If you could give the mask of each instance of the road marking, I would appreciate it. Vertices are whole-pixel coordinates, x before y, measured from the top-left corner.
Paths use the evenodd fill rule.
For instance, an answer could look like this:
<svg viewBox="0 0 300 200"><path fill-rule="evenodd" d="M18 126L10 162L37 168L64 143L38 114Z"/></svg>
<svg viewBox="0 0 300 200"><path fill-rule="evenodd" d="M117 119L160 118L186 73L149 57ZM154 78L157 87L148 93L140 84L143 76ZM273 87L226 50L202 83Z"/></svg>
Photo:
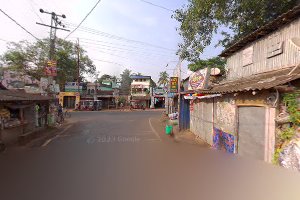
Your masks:
<svg viewBox="0 0 300 200"><path fill-rule="evenodd" d="M143 141L150 142L157 142L157 141L161 142L161 140L156 138L152 139L146 139Z"/></svg>
<svg viewBox="0 0 300 200"><path fill-rule="evenodd" d="M45 147L50 144L53 140L59 137L61 137L61 135L69 129L72 125L68 125L67 127L58 134L52 138L49 139L44 143L43 144L41 147Z"/></svg>
<svg viewBox="0 0 300 200"><path fill-rule="evenodd" d="M157 137L159 140L160 141L162 141L161 138L152 125L151 120L151 118L149 118L149 124L152 131Z"/></svg>
<svg viewBox="0 0 300 200"><path fill-rule="evenodd" d="M58 135L56 135L56 136L47 140L42 146L42 147L46 147L49 143L50 145L50 142L58 137Z"/></svg>

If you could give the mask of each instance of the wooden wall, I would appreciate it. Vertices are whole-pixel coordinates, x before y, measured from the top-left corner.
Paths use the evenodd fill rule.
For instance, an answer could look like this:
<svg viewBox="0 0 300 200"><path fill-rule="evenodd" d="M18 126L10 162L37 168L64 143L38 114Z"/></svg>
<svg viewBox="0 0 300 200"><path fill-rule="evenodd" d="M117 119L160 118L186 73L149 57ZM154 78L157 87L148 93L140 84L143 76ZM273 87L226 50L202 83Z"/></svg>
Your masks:
<svg viewBox="0 0 300 200"><path fill-rule="evenodd" d="M289 40L295 37L300 38L300 18L291 23L286 25L280 29L250 44L234 54L227 58L227 67L228 71L227 78L231 80L244 77L251 75L269 71L295 65L300 63L300 52L298 48ZM268 49L270 45L270 41L272 37L275 38L276 42L282 42L282 53L268 58ZM243 50L253 46L253 50L252 63L243 67Z"/></svg>

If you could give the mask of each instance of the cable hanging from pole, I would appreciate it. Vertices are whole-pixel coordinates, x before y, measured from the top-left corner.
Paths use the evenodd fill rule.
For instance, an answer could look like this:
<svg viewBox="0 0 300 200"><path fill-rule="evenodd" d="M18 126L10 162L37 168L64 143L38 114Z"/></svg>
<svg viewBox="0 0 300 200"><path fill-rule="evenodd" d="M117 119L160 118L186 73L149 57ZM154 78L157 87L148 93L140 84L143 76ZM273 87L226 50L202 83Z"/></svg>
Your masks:
<svg viewBox="0 0 300 200"><path fill-rule="evenodd" d="M1 9L0 8L0 12L1 12L6 16L20 27L29 34L37 40L39 41L40 39L33 35L33 34L20 24L14 19L11 17L5 12Z"/></svg>
<svg viewBox="0 0 300 200"><path fill-rule="evenodd" d="M87 18L97 6L101 1L102 0L98 0L96 4L94 6L87 14L83 19L74 30L69 33L64 39L67 39L70 35L76 31Z"/></svg>

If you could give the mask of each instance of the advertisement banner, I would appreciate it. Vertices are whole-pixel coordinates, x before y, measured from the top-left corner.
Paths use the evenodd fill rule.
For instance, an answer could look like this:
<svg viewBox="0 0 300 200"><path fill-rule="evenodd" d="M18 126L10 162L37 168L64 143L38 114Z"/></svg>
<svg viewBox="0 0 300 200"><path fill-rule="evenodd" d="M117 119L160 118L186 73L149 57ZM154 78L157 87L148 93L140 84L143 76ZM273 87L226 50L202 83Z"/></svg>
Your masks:
<svg viewBox="0 0 300 200"><path fill-rule="evenodd" d="M204 68L206 69L199 70L190 75L189 79L188 90L198 90L205 89L207 88L207 84L209 76L209 72L208 68Z"/></svg>
<svg viewBox="0 0 300 200"><path fill-rule="evenodd" d="M170 92L173 93L178 93L178 77L171 77L170 80Z"/></svg>
<svg viewBox="0 0 300 200"><path fill-rule="evenodd" d="M45 68L45 75L48 76L57 76L57 62L55 61L49 61L48 60L47 65Z"/></svg>

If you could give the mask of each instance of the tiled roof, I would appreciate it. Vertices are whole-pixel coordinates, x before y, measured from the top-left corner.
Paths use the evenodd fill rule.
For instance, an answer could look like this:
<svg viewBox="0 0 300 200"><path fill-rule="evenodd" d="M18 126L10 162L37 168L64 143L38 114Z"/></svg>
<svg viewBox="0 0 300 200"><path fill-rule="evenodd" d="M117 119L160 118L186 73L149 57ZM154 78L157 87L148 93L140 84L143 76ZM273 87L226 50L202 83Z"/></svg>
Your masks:
<svg viewBox="0 0 300 200"><path fill-rule="evenodd" d="M300 17L300 4L292 9L276 18L276 19L270 22L251 33L242 38L228 48L223 51L220 55L222 57L228 57L232 55L234 53L238 51L250 43L256 40L269 34L287 24Z"/></svg>
<svg viewBox="0 0 300 200"><path fill-rule="evenodd" d="M47 96L43 96L35 94L31 94L20 91L14 90L0 90L0 101L37 101L50 100L54 98Z"/></svg>
<svg viewBox="0 0 300 200"><path fill-rule="evenodd" d="M280 69L279 70L271 71L243 78L237 80L229 81L225 81L218 84L212 85L211 89L207 90L202 90L199 92L204 93L229 93L241 91L260 90L265 89L269 89L279 85L285 84L291 81L298 79L300 79L300 65L296 65L298 66L294 66Z"/></svg>

